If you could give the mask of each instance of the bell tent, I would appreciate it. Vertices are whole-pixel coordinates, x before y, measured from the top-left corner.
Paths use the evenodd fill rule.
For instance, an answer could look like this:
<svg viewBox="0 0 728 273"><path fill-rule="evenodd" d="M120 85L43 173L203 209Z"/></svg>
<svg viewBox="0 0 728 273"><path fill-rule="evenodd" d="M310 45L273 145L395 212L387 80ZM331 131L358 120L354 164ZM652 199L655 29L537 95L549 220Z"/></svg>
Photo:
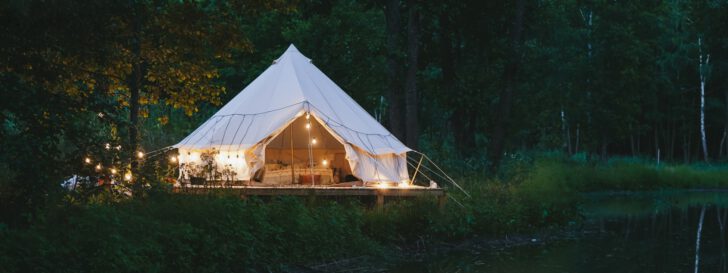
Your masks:
<svg viewBox="0 0 728 273"><path fill-rule="evenodd" d="M202 125L173 147L179 150L178 161L181 179L189 179L195 166L210 166L205 170L214 169L233 180L244 181L256 180L268 184L330 184L352 180L368 182L394 182L409 181L406 153L411 150L403 144L294 47L290 47L267 69Z"/></svg>

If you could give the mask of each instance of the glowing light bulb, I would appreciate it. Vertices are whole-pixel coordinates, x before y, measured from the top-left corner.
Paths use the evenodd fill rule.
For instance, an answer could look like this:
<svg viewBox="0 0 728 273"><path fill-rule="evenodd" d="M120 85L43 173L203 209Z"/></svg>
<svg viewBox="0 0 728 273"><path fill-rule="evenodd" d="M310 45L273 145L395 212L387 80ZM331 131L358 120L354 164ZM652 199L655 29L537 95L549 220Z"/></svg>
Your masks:
<svg viewBox="0 0 728 273"><path fill-rule="evenodd" d="M116 174L117 172L118 171L114 168L111 168L110 170L111 174Z"/></svg>
<svg viewBox="0 0 728 273"><path fill-rule="evenodd" d="M127 181L131 181L132 177L131 173L127 173L124 175L124 179Z"/></svg>
<svg viewBox="0 0 728 273"><path fill-rule="evenodd" d="M175 162L177 161L177 157L173 155L174 156L170 156L169 161L174 163Z"/></svg>
<svg viewBox="0 0 728 273"><path fill-rule="evenodd" d="M324 160L323 158L322 163L323 166L327 166L328 164L328 162L325 158Z"/></svg>
<svg viewBox="0 0 728 273"><path fill-rule="evenodd" d="M388 184L385 182L379 182L377 185L378 188L388 188Z"/></svg>
<svg viewBox="0 0 728 273"><path fill-rule="evenodd" d="M90 164L91 163L91 159L88 157L87 156L84 160L84 161L86 164Z"/></svg>
<svg viewBox="0 0 728 273"><path fill-rule="evenodd" d="M310 129L311 126L310 123L307 123L305 126L306 129Z"/></svg>
<svg viewBox="0 0 728 273"><path fill-rule="evenodd" d="M137 153L137 157L141 159L142 158L143 158L145 154L141 151L138 151Z"/></svg>
<svg viewBox="0 0 728 273"><path fill-rule="evenodd" d="M317 139L314 137L311 142L312 144L316 144L317 143Z"/></svg>
<svg viewBox="0 0 728 273"><path fill-rule="evenodd" d="M309 120L310 116L310 114L308 113L306 113L306 119Z"/></svg>
<svg viewBox="0 0 728 273"><path fill-rule="evenodd" d="M101 164L97 164L95 167L96 170L99 171L103 168L102 167Z"/></svg>
<svg viewBox="0 0 728 273"><path fill-rule="evenodd" d="M115 147L117 150L121 150L122 146L120 145L119 145Z"/></svg>
<svg viewBox="0 0 728 273"><path fill-rule="evenodd" d="M103 146L105 146L105 149L109 150L111 147L109 143L107 143Z"/></svg>

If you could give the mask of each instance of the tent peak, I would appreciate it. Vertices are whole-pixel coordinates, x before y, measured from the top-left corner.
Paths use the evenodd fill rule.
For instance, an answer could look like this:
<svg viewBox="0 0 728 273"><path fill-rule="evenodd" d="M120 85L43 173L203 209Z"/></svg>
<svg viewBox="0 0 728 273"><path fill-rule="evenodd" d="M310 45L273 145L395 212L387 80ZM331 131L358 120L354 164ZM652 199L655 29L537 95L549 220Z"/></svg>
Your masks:
<svg viewBox="0 0 728 273"><path fill-rule="evenodd" d="M290 45L286 51L284 52L299 52L300 54L300 51L296 48L294 44L290 44Z"/></svg>

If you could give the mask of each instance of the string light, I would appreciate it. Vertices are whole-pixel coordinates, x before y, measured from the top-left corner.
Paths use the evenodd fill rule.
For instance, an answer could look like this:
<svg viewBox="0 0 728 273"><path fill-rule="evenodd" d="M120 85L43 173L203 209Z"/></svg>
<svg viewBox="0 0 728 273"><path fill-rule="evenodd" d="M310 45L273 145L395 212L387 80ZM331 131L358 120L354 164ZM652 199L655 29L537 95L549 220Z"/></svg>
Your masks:
<svg viewBox="0 0 728 273"><path fill-rule="evenodd" d="M323 166L327 166L328 164L328 162L325 158L324 160L323 158L322 163Z"/></svg>
<svg viewBox="0 0 728 273"><path fill-rule="evenodd" d="M111 174L116 174L117 172L118 171L114 168L111 168L110 170Z"/></svg>
<svg viewBox="0 0 728 273"><path fill-rule="evenodd" d="M132 177L131 173L127 173L124 175L124 179L127 181L131 181Z"/></svg>
<svg viewBox="0 0 728 273"><path fill-rule="evenodd" d="M306 119L309 120L310 116L310 114L308 113L306 113Z"/></svg>
<svg viewBox="0 0 728 273"><path fill-rule="evenodd" d="M88 157L87 156L84 160L84 161L86 164L90 164L91 163L91 159Z"/></svg>
<svg viewBox="0 0 728 273"><path fill-rule="evenodd" d="M96 170L99 171L103 168L102 167L101 164L97 164L95 167Z"/></svg>
<svg viewBox="0 0 728 273"><path fill-rule="evenodd" d="M137 157L141 159L142 158L144 157L144 153L142 151L138 151L137 153Z"/></svg>
<svg viewBox="0 0 728 273"><path fill-rule="evenodd" d="M310 129L311 125L310 123L307 123L305 126L306 129Z"/></svg>
<svg viewBox="0 0 728 273"><path fill-rule="evenodd" d="M317 143L317 139L314 137L311 142L312 144L316 144Z"/></svg>
<svg viewBox="0 0 728 273"><path fill-rule="evenodd" d="M103 146L105 146L105 149L109 150L111 147L112 146L108 143L107 143Z"/></svg>
<svg viewBox="0 0 728 273"><path fill-rule="evenodd" d="M174 163L175 162L177 161L177 157L173 155L171 157L170 155L169 161Z"/></svg>
<svg viewBox="0 0 728 273"><path fill-rule="evenodd" d="M120 145L119 145L115 147L117 150L121 150L122 146Z"/></svg>

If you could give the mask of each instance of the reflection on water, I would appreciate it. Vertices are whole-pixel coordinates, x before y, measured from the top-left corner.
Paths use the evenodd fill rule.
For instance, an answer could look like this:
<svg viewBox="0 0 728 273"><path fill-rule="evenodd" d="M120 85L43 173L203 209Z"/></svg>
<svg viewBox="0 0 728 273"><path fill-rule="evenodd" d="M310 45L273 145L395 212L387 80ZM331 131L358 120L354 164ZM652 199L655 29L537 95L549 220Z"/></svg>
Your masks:
<svg viewBox="0 0 728 273"><path fill-rule="evenodd" d="M407 263L392 272L502 272L506 273L527 272L679 272L694 272L696 256L696 240L701 213L704 208L699 255L699 272L727 272L726 222L728 217L728 192L692 192L680 191L640 194L594 194L587 196L583 209L586 218L585 229L598 231L584 236L577 240L564 240L543 245L531 245L483 253L472 250L464 250L418 263Z"/></svg>

